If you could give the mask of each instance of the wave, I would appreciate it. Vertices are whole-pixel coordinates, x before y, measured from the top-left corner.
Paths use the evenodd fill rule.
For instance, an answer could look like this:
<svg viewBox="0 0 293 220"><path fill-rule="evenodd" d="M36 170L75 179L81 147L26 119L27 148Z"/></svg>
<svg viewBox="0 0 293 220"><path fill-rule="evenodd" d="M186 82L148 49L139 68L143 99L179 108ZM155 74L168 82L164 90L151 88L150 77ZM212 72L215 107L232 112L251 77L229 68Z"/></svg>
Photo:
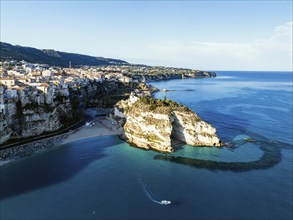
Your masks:
<svg viewBox="0 0 293 220"><path fill-rule="evenodd" d="M142 188L144 193L149 200L157 204L161 205L165 205L166 204L162 203L162 200L159 200L152 192L149 188L144 182L142 178L140 180L141 185L142 183Z"/></svg>

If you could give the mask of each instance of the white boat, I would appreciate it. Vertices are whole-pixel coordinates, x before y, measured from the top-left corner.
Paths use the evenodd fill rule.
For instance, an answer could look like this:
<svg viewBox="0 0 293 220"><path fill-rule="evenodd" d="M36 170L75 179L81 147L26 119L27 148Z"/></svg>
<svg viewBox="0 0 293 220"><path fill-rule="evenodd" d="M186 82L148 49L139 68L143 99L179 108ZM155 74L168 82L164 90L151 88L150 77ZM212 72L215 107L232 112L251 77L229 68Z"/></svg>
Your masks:
<svg viewBox="0 0 293 220"><path fill-rule="evenodd" d="M161 203L161 204L166 205L172 204L171 203L171 201L166 200L162 200Z"/></svg>

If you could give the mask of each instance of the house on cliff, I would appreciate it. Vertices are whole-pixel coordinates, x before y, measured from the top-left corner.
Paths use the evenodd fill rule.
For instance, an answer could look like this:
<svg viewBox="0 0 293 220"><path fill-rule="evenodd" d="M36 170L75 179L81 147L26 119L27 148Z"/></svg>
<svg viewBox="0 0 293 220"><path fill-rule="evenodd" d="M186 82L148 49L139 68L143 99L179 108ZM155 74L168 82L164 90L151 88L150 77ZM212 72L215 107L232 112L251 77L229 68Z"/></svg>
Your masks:
<svg viewBox="0 0 293 220"><path fill-rule="evenodd" d="M0 78L0 83L4 84L5 85L10 87L15 85L15 79L11 78Z"/></svg>

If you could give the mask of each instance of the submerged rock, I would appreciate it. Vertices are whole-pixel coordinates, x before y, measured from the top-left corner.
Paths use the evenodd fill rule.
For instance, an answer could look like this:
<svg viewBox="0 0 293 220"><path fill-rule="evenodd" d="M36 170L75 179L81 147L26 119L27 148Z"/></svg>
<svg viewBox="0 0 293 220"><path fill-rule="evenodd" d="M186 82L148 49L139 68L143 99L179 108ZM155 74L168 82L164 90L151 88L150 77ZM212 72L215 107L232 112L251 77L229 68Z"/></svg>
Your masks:
<svg viewBox="0 0 293 220"><path fill-rule="evenodd" d="M137 97L132 94L128 100L118 102L114 109L114 112L112 116L123 128L124 132L123 133L122 138L132 145L146 149L153 149L162 152L171 152L174 150L173 141L177 140L193 146L222 146L222 143L216 135L216 129L209 124L205 122L191 110L184 106L170 100L162 100L145 97Z"/></svg>

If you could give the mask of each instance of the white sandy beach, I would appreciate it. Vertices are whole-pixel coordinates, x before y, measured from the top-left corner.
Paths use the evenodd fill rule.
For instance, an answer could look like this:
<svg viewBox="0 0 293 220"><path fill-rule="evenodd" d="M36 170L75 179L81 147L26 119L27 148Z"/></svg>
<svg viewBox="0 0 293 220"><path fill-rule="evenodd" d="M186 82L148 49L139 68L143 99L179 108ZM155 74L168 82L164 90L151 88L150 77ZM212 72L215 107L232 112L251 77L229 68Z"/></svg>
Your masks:
<svg viewBox="0 0 293 220"><path fill-rule="evenodd" d="M62 141L62 144L68 143L74 141L88 138L92 137L101 136L113 135L117 135L121 134L121 131L116 128L116 125L111 124L111 122L104 117L102 117L95 120L94 119L95 125L91 127L87 126L84 126L79 129L73 133L68 136L67 138Z"/></svg>

